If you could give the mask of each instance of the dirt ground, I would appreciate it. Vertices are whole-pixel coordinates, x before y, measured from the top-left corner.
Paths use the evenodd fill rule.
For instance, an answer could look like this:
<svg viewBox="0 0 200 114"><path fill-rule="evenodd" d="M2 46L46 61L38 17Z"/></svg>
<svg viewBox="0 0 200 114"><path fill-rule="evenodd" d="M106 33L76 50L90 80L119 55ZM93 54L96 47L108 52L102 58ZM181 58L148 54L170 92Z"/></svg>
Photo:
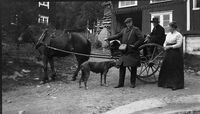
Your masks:
<svg viewBox="0 0 200 114"><path fill-rule="evenodd" d="M56 68L58 76L55 82L51 82L40 86L38 78L43 74L40 66L29 62L21 63L23 64L20 68L27 69L31 71L27 73L20 77L18 77L14 80L10 78L2 78L3 82L2 87L2 106L3 114L20 114L24 113L37 114L97 114L102 113L115 108L119 106L127 104L136 101L148 98L158 97L167 98L172 98L176 96L193 95L200 94L200 77L197 73L193 72L185 72L185 89L174 91L168 89L158 88L156 84L148 84L137 80L136 88L130 88L130 73L127 71L126 75L125 86L124 88L114 88L118 83L118 78L119 72L117 68L112 68L109 72L107 78L108 87L100 86L100 78L99 74L91 73L88 83L89 89L79 88L78 83L80 77L80 73L76 81L71 81L72 73L75 68L73 64L74 59L69 57L67 58L56 59ZM3 64L7 67L11 65L18 61L9 62L9 60ZM102 59L96 59L92 58L91 61L102 61ZM18 69L19 72L22 69Z"/></svg>

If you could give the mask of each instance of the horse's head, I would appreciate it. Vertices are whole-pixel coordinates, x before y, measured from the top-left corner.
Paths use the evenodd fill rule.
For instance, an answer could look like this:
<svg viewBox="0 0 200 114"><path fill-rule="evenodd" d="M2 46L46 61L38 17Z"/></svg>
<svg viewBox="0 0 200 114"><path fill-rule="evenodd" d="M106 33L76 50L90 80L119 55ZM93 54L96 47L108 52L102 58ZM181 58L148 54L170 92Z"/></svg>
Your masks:
<svg viewBox="0 0 200 114"><path fill-rule="evenodd" d="M30 25L26 27L25 27L23 31L18 38L18 41L20 42L33 43L37 43L35 42L39 39L38 38L37 36L41 34L42 30L41 28L34 25Z"/></svg>

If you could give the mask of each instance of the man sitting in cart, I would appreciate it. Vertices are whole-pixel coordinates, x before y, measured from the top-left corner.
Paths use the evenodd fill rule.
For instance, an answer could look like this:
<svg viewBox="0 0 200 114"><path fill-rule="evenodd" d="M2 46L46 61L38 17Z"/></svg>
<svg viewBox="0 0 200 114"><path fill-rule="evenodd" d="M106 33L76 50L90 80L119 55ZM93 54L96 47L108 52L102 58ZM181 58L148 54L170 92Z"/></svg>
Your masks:
<svg viewBox="0 0 200 114"><path fill-rule="evenodd" d="M136 28L133 24L132 18L125 18L127 19L123 22L125 23L127 27L123 29L122 30L121 32L106 39L104 39L108 41L120 39L122 37L121 41L121 45L120 45L122 53L121 57L120 57L118 62L117 63L120 69L119 70L119 81L118 86L114 87L116 88L119 88L124 86L124 82L126 70L126 67L131 67L131 77L130 81L131 83L131 87L134 88L135 86L137 71L137 67L140 63L140 53L138 49L139 45L140 47L143 42L144 42L144 38L141 32L137 26Z"/></svg>
<svg viewBox="0 0 200 114"><path fill-rule="evenodd" d="M146 41L149 43L155 43L161 45L162 47L165 40L165 35L166 37L165 33L165 29L159 24L159 19L156 17L155 17L149 22L153 23L154 28L153 29L151 33L147 35L145 42Z"/></svg>
<svg viewBox="0 0 200 114"><path fill-rule="evenodd" d="M156 17L155 17L149 22L153 23L154 28L153 29L151 33L147 35L145 40L144 43L153 43L158 44L162 46L163 46L163 44L165 40L166 35L165 34L165 30L159 23L159 19ZM150 57L153 52L154 48L155 47L151 47L149 48L144 48L143 53L144 56L150 55ZM149 59L148 56L147 59Z"/></svg>

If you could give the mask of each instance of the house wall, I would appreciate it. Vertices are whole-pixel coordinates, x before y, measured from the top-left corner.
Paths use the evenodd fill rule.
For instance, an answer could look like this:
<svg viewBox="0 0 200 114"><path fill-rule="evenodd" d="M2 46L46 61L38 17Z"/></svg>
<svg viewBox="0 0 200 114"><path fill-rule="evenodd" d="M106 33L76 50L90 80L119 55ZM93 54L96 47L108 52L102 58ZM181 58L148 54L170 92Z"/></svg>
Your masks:
<svg viewBox="0 0 200 114"><path fill-rule="evenodd" d="M190 0L190 31L195 32L196 32L200 33L200 10L193 10L193 0Z"/></svg>
<svg viewBox="0 0 200 114"><path fill-rule="evenodd" d="M198 35L190 35L186 36L185 43L185 52L189 54L200 55L200 34Z"/></svg>
<svg viewBox="0 0 200 114"><path fill-rule="evenodd" d="M118 1L113 1L113 10L114 8L112 19L112 34L115 34L120 28L120 23L117 19L121 15L115 15L116 11L122 15L128 13L132 12L136 10L141 10L142 12L142 30L143 34L149 34L151 31L151 26L150 22L151 16L151 12L171 11L172 11L172 20L177 22L178 27L180 32L183 34L184 38L183 48L185 52L185 53L196 54L200 54L200 44L199 46L200 40L200 10L193 10L193 0L190 0L190 29L191 30L187 31L187 0L173 0L166 2L156 3L150 4L150 0L138 0L138 6L136 7L118 8Z"/></svg>
<svg viewBox="0 0 200 114"><path fill-rule="evenodd" d="M116 13L117 10L119 14L120 13L120 15L118 14L113 14L115 16L112 16L117 18L115 20L113 17L112 21L115 25L112 26L113 32L114 33L119 31L119 26L121 26L121 25L118 18L123 15L125 15L128 13L135 12L136 10L141 11L142 11L142 25L141 29L144 34L149 34L151 31L151 23L150 25L151 14L149 13L153 12L166 11L172 10L173 12L173 21L176 21L178 25L181 32L184 33L186 30L186 1L184 0L179 0L173 1L175 0L165 2L157 3L150 4L150 0L138 0L138 4L137 6L122 8L118 8L118 1L113 1L113 7L114 13Z"/></svg>
<svg viewBox="0 0 200 114"><path fill-rule="evenodd" d="M40 6L39 8L38 2L35 2L35 5L37 5L37 12L39 17L39 13L40 15L49 16L49 24L51 24L55 26L56 20L56 2L50 2L49 6L49 10L47 7L43 6ZM36 18L38 19L38 17Z"/></svg>
<svg viewBox="0 0 200 114"><path fill-rule="evenodd" d="M190 14L189 12L190 16L190 30L185 33L184 34L185 39L184 43L185 43L184 47L185 49L185 53L197 55L200 55L200 10L193 10L193 0L190 0Z"/></svg>
<svg viewBox="0 0 200 114"><path fill-rule="evenodd" d="M172 20L177 22L177 24L180 30L180 32L184 33L186 30L186 3L184 2L180 2L171 4L173 3L171 2L176 2L174 1L170 1L171 3L163 3L151 4L152 6L152 8L143 10L143 12L142 29L144 34L147 34L151 32L151 26L150 22L151 18L151 13L154 12L171 11L172 11ZM163 7L156 7L156 5L158 5L159 4L166 4L161 6ZM155 6L153 6L154 4Z"/></svg>
<svg viewBox="0 0 200 114"><path fill-rule="evenodd" d="M137 8L137 6L130 7L118 8L118 1L112 1L113 7L114 11L113 9L112 15L112 19L111 34L115 34L121 31L121 29L125 27L124 20L129 17L133 18L133 24L141 29L142 29L142 10L136 10L134 9L133 11L133 8ZM141 4L138 0L138 5Z"/></svg>

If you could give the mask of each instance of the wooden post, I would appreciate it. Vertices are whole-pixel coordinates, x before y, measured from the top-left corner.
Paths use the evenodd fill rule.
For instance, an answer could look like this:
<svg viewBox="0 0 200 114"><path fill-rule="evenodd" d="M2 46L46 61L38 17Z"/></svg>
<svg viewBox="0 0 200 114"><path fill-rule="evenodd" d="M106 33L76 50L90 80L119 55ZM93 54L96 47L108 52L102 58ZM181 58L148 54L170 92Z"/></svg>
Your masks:
<svg viewBox="0 0 200 114"><path fill-rule="evenodd" d="M95 33L95 22L94 20L93 27L93 36Z"/></svg>
<svg viewBox="0 0 200 114"><path fill-rule="evenodd" d="M89 20L87 20L87 39L89 39L89 33L88 35L89 25Z"/></svg>

